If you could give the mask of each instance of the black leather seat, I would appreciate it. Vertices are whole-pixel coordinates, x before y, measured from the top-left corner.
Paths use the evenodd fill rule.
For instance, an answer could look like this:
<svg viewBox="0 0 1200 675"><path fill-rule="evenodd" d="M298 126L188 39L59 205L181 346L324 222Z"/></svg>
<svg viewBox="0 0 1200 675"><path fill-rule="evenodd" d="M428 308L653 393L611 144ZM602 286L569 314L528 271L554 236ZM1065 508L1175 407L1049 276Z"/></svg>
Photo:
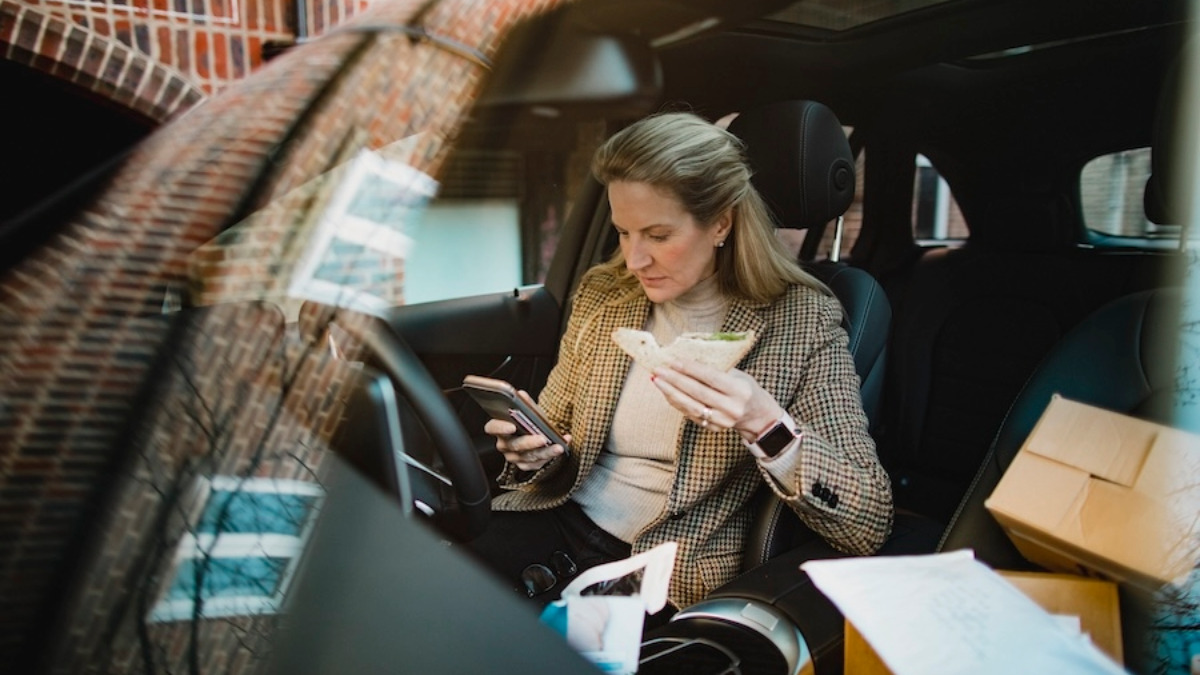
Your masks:
<svg viewBox="0 0 1200 675"><path fill-rule="evenodd" d="M797 100L774 103L740 113L729 125L729 130L745 142L747 158L754 173L752 181L770 208L780 228L821 231L829 222L839 219L853 202L855 191L855 159L841 124L832 110L819 102ZM840 261L800 261L808 271L828 285L845 309L844 325L849 335L851 352L862 383L863 404L874 428L880 416L887 345L892 315L891 306L879 283L866 271Z"/></svg>
<svg viewBox="0 0 1200 675"><path fill-rule="evenodd" d="M1191 411L1180 416L1179 376L1187 371L1175 362L1180 330L1180 292L1172 287L1127 294L1097 309L1060 339L1041 362L1015 399L969 489L936 547L928 542L933 523L898 512L893 535L879 555L909 554L970 548L984 562L1001 569L1032 569L982 505L1043 412L1053 393L1102 407L1200 432L1200 400L1190 401ZM800 655L788 664L803 670L805 660L822 672L841 672L842 617L796 566L808 559L843 556L819 539L810 538L712 593L704 602L680 612L666 630L672 635L711 636L741 653L763 652L761 643L771 643L769 654ZM1132 597L1124 591L1121 598L1126 655L1138 655L1148 626L1152 599ZM1152 218L1172 211L1161 203L1164 194L1153 183L1166 178L1156 173L1147 189L1147 212ZM758 672L790 672L774 665ZM1183 382L1183 388L1194 392L1200 384ZM758 621L746 620L747 616L763 617Z"/></svg>
<svg viewBox="0 0 1200 675"><path fill-rule="evenodd" d="M1113 301L1088 317L1058 343L1027 383L1011 407L984 462L939 545L939 550L973 549L976 558L998 569L1038 569L1023 558L983 505L1055 393L1099 407L1179 427L1186 418L1177 417L1177 371L1174 358L1180 327L1179 319L1180 293L1175 289L1161 289L1131 294ZM1135 596L1129 589L1122 589L1121 597L1124 649L1128 659L1142 653L1142 638L1149 626L1151 598Z"/></svg>
<svg viewBox="0 0 1200 675"><path fill-rule="evenodd" d="M780 228L818 230L842 215L853 201L855 188L855 159L839 119L828 107L816 101L782 101L742 112L729 124L729 130L745 142L747 158L754 173L752 180L772 212ZM881 416L884 372L892 309L880 285L868 272L837 261L802 262L806 269L827 284L843 306L850 350L860 379L863 405L874 430ZM760 494L754 530L744 553L743 568L750 569L816 536L772 493L764 489Z"/></svg>
<svg viewBox="0 0 1200 675"><path fill-rule="evenodd" d="M999 569L1029 569L1034 566L1025 561L983 505L1055 393L1095 406L1200 433L1200 399L1193 394L1200 388L1200 375L1194 363L1179 362L1195 356L1181 350L1183 291L1172 286L1123 295L1093 312L1057 343L1036 369L1010 407L986 457L939 544L938 550L974 549L976 558ZM1179 73L1177 65L1170 73L1160 102L1153 143L1152 174L1146 185L1145 212L1150 221L1161 224L1182 223L1182 211L1168 175L1172 153L1177 147L1170 138L1175 128L1175 102ZM1155 600L1124 586L1121 590L1122 631L1127 664L1136 666L1141 657L1154 662L1158 656L1144 652ZM1159 667L1154 663L1147 663L1147 669Z"/></svg>
<svg viewBox="0 0 1200 675"><path fill-rule="evenodd" d="M978 558L997 568L1014 569L1029 567L983 505L1055 393L1099 407L1167 424L1174 424L1177 378L1173 355L1178 337L1180 296L1178 289L1162 289L1125 295L1096 311L1065 336L1044 360L1013 403L996 438L939 546L943 549L973 548Z"/></svg>

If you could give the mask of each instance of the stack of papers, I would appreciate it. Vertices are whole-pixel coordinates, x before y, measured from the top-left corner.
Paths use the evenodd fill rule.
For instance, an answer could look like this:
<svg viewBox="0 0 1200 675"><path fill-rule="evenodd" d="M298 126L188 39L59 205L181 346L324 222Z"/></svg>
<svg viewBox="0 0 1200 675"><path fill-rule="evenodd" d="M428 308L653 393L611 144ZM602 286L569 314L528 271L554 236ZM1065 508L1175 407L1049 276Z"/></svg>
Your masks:
<svg viewBox="0 0 1200 675"><path fill-rule="evenodd" d="M801 567L856 628L894 675L1053 673L1057 675L1080 673L1121 675L1126 672L1102 652L1073 624L1052 616L991 569L975 560L970 550L933 555L853 558L805 562Z"/></svg>

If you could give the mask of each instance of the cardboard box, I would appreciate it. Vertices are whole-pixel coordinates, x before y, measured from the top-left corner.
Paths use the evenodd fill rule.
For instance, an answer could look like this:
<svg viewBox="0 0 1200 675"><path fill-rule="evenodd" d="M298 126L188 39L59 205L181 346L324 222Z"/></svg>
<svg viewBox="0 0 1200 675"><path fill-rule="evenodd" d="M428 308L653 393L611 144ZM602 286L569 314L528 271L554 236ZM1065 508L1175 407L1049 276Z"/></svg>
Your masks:
<svg viewBox="0 0 1200 675"><path fill-rule="evenodd" d="M1132 584L1151 592L1186 575L1200 556L1200 436L1079 403L1056 395L985 504L1025 558L1050 570L1076 573Z"/></svg>
<svg viewBox="0 0 1200 675"><path fill-rule="evenodd" d="M999 571L998 573L1051 614L1079 617L1080 629L1089 635L1093 643L1118 664L1123 664L1123 653L1118 594L1115 583L1067 574ZM850 621L845 622L844 652L844 672L850 675L892 675L891 671Z"/></svg>
<svg viewBox="0 0 1200 675"><path fill-rule="evenodd" d="M1081 629L1098 648L1119 664L1124 663L1120 612L1117 585L1112 582L1065 574L1030 572L997 571L998 573L1051 614L1079 617Z"/></svg>

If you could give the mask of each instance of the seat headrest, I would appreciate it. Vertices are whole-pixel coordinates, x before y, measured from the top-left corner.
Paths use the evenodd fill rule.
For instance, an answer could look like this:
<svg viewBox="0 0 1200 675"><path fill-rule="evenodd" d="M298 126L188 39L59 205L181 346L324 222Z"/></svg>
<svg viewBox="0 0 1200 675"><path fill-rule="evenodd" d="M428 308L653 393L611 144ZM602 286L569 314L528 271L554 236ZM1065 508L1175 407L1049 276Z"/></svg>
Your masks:
<svg viewBox="0 0 1200 675"><path fill-rule="evenodd" d="M727 128L745 143L748 161L753 172L752 182L767 203L781 228L805 229L824 224L843 214L853 201L855 186L855 168L854 157L841 124L833 112L823 104L813 101L796 100L775 103L741 112Z"/></svg>

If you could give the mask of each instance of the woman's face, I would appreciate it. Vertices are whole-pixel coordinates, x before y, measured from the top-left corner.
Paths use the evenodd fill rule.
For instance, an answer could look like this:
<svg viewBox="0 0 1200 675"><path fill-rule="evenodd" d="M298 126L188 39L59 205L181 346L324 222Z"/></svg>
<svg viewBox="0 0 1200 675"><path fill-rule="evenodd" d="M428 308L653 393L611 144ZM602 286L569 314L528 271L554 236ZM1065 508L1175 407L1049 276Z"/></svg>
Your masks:
<svg viewBox="0 0 1200 675"><path fill-rule="evenodd" d="M728 236L732 217L728 212L707 228L698 223L676 196L669 191L642 182L614 181L608 185L608 194L614 225L619 234L621 251L628 269L636 275L651 302L660 303L675 299L715 272L716 245Z"/></svg>

